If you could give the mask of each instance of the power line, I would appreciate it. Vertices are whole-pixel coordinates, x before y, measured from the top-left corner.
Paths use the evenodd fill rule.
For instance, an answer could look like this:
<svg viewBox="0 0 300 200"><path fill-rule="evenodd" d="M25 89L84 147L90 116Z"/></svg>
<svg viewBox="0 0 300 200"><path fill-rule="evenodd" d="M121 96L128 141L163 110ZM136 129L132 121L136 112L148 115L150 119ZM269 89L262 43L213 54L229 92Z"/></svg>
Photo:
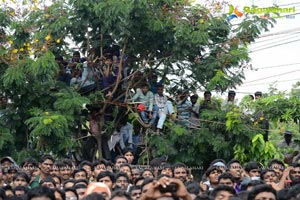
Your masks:
<svg viewBox="0 0 300 200"><path fill-rule="evenodd" d="M246 87L260 85L270 84L282 82L287 82L296 81L300 81L300 78L296 79L292 79L277 81L270 82L258 83L254 84L244 85L238 86L241 87Z"/></svg>
<svg viewBox="0 0 300 200"><path fill-rule="evenodd" d="M296 70L284 73L274 75L263 78L250 81L243 83L245 84L246 83L250 83L263 80L271 78L278 77L284 75L289 74L300 71L300 69L299 69L297 70Z"/></svg>
<svg viewBox="0 0 300 200"><path fill-rule="evenodd" d="M298 40L294 40L287 42L275 45L270 46L263 48L251 51L248 52L251 53L264 50L267 49L275 47L280 46L291 43L295 42L300 41L300 39L296 39Z"/></svg>
<svg viewBox="0 0 300 200"><path fill-rule="evenodd" d="M270 66L262 67L256 68L260 70L262 69L266 69L275 68L281 67L285 66L283 67L287 66L300 65L300 63L291 63L287 64L283 64Z"/></svg>
<svg viewBox="0 0 300 200"><path fill-rule="evenodd" d="M256 50L254 49L259 49L265 47L269 45L271 45L275 43L285 42L286 41L292 39L296 39L294 38L300 39L298 38L300 35L295 35L297 36L288 37L290 38L285 38L280 40L274 41L271 43L264 44L260 46L254 47L252 48L255 48L251 50L254 51Z"/></svg>

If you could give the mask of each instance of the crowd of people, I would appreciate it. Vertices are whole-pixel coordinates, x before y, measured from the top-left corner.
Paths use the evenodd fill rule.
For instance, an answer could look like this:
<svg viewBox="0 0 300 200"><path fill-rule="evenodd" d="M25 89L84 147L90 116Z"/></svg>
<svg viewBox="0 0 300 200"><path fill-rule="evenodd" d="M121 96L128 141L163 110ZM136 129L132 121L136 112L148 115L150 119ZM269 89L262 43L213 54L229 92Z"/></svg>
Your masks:
<svg viewBox="0 0 300 200"><path fill-rule="evenodd" d="M299 199L300 195L300 163L293 163L287 167L283 161L276 159L270 160L267 166L263 167L259 162L248 162L244 166L237 160L231 160L226 163L221 159L217 159L212 161L207 169L205 169L202 177L195 177L192 175L193 171L183 163L177 163L171 164L167 162L165 158L156 158L151 161L149 166L144 166L132 165L133 158L133 154L130 152L124 156L118 156L113 163L103 159L97 160L92 163L86 160L76 163L72 160L67 158L59 159L55 159L50 155L42 155L38 162L32 158L25 159L18 165L10 156L3 157L0 161L1 165L0 176L0 199L16 199L20 200L24 199L63 200L127 199L132 200L174 199L197 200L201 199L206 200L214 200L229 199L236 200L240 199L257 200L268 200Z"/></svg>

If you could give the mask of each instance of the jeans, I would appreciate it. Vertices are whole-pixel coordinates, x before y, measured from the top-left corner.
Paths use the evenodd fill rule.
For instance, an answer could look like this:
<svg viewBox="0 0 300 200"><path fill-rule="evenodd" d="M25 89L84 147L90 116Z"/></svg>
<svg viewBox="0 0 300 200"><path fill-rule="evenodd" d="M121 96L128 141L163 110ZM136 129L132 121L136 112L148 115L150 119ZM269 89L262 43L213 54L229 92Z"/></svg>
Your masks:
<svg viewBox="0 0 300 200"><path fill-rule="evenodd" d="M154 124L156 119L158 115L158 107L155 105L153 105L152 113L152 117L150 121L151 126L152 125ZM149 121L148 114L149 116L149 110L144 110L146 111L141 111L140 113L142 120L146 123L150 122Z"/></svg>

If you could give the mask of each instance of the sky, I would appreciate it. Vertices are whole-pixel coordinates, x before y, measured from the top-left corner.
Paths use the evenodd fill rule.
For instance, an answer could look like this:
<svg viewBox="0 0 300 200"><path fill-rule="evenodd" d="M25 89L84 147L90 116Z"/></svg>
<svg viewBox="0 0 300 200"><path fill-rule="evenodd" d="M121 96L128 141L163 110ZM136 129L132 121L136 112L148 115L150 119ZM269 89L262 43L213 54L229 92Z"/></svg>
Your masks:
<svg viewBox="0 0 300 200"><path fill-rule="evenodd" d="M276 20L277 22L274 27L268 32L263 33L260 39L256 40L253 44L249 45L250 56L251 60L250 64L254 70L246 70L244 83L235 90L237 94L237 98L240 99L244 96L249 94L253 94L257 91L267 92L271 84L275 84L276 88L281 91L290 91L294 83L298 80L300 80L300 0L227 0L227 2L240 10L243 10L244 6L249 6L254 5L261 8L271 7L275 4L282 8L293 7L295 6L295 12L292 18L280 18ZM230 22L234 24L239 22L239 19L234 19ZM224 12L229 12L229 7L225 8ZM199 4L202 0L198 0Z"/></svg>

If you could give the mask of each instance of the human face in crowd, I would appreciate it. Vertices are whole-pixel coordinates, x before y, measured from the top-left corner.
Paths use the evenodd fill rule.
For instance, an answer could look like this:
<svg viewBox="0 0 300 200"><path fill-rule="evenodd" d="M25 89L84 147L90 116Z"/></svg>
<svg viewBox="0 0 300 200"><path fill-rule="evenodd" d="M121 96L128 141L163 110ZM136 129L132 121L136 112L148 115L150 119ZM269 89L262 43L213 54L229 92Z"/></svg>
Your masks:
<svg viewBox="0 0 300 200"><path fill-rule="evenodd" d="M295 167L291 169L290 173L290 177L292 181L293 182L295 183L298 182L296 183L300 182L300 167Z"/></svg>
<svg viewBox="0 0 300 200"><path fill-rule="evenodd" d="M260 169L251 169L248 174L249 174L250 178L253 177L260 177L261 172Z"/></svg>
<svg viewBox="0 0 300 200"><path fill-rule="evenodd" d="M118 170L120 167L120 165L127 163L127 160L123 158L118 158L116 161L115 166Z"/></svg>
<svg viewBox="0 0 300 200"><path fill-rule="evenodd" d="M174 178L176 178L181 179L184 183L187 179L187 170L183 167L177 167L179 168L175 168L174 171Z"/></svg>
<svg viewBox="0 0 300 200"><path fill-rule="evenodd" d="M66 200L77 200L76 194L75 193L71 191L67 191L66 193L65 191Z"/></svg>
<svg viewBox="0 0 300 200"><path fill-rule="evenodd" d="M207 178L209 179L207 180L209 180L211 184L217 184L218 183L218 179L221 174L221 170L216 170L218 169L211 171Z"/></svg>
<svg viewBox="0 0 300 200"><path fill-rule="evenodd" d="M231 163L229 167L229 173L233 175L236 179L241 179L241 176L243 169L241 165L239 163L235 162L236 163Z"/></svg>
<svg viewBox="0 0 300 200"><path fill-rule="evenodd" d="M112 64L112 60L109 58L105 59L105 62L104 62L106 66L110 67Z"/></svg>
<svg viewBox="0 0 300 200"><path fill-rule="evenodd" d="M60 171L58 166L57 165L53 165L53 167L51 173L52 174L58 175L59 176L60 175Z"/></svg>
<svg viewBox="0 0 300 200"><path fill-rule="evenodd" d="M23 197L21 196L25 195L25 191L23 190L16 190L15 192L15 196L19 197Z"/></svg>
<svg viewBox="0 0 300 200"><path fill-rule="evenodd" d="M161 174L165 174L171 177L173 177L173 173L171 168L164 168L163 170L162 168Z"/></svg>
<svg viewBox="0 0 300 200"><path fill-rule="evenodd" d="M80 55L76 54L74 54L73 57L73 61L75 62L79 62L80 58Z"/></svg>
<svg viewBox="0 0 300 200"><path fill-rule="evenodd" d="M153 178L154 177L152 172L148 170L145 170L142 174L143 177L146 178Z"/></svg>
<svg viewBox="0 0 300 200"><path fill-rule="evenodd" d="M132 200L138 200L140 197L142 192L141 189L134 189L136 190L132 190L130 193L130 197L131 195Z"/></svg>
<svg viewBox="0 0 300 200"><path fill-rule="evenodd" d="M276 200L276 199L275 195L271 192L262 192L260 193L255 196L255 200Z"/></svg>
<svg viewBox="0 0 300 200"><path fill-rule="evenodd" d="M9 171L8 172L6 176L7 182L10 183L13 181L13 176L18 172L14 169Z"/></svg>
<svg viewBox="0 0 300 200"><path fill-rule="evenodd" d="M84 171L80 171L78 172L74 175L74 179L76 180L81 179L87 179L86 173Z"/></svg>
<svg viewBox="0 0 300 200"><path fill-rule="evenodd" d="M164 88L162 87L158 87L157 89L157 93L159 96L163 96L163 92Z"/></svg>
<svg viewBox="0 0 300 200"><path fill-rule="evenodd" d="M83 169L85 169L87 173L87 178L90 179L92 175L92 167L89 165L83 165Z"/></svg>
<svg viewBox="0 0 300 200"><path fill-rule="evenodd" d="M191 102L193 105L197 103L198 98L194 97L192 99L191 97Z"/></svg>
<svg viewBox="0 0 300 200"><path fill-rule="evenodd" d="M116 185L121 188L121 189L126 190L129 184L129 183L126 177L122 176L120 176L116 181Z"/></svg>
<svg viewBox="0 0 300 200"><path fill-rule="evenodd" d="M106 176L104 177L100 179L99 178L99 182L101 182L105 184L111 191L112 189L114 185L114 184L110 178L109 176Z"/></svg>
<svg viewBox="0 0 300 200"><path fill-rule="evenodd" d="M278 179L282 179L281 178L283 174L284 168L285 167L277 163L273 163L270 167L273 171L274 170Z"/></svg>
<svg viewBox="0 0 300 200"><path fill-rule="evenodd" d="M70 167L71 166L66 166L68 165L61 167L60 170L60 177L65 181L71 178L72 170Z"/></svg>
<svg viewBox="0 0 300 200"><path fill-rule="evenodd" d="M131 170L129 166L123 166L120 168L120 172L123 172L127 174L130 180L132 179L132 175Z"/></svg>
<svg viewBox="0 0 300 200"><path fill-rule="evenodd" d="M105 165L103 164L99 164L95 166L94 169L93 173L95 178L102 172L107 170Z"/></svg>
<svg viewBox="0 0 300 200"><path fill-rule="evenodd" d="M5 190L6 197L13 197L14 195L13 191L11 190Z"/></svg>
<svg viewBox="0 0 300 200"><path fill-rule="evenodd" d="M125 156L128 162L128 164L131 164L134 159L134 156L132 152L127 152L124 154L124 158Z"/></svg>
<svg viewBox="0 0 300 200"><path fill-rule="evenodd" d="M85 195L86 188L78 188L77 190L76 188L76 192L78 195L78 200L84 199L83 198Z"/></svg>
<svg viewBox="0 0 300 200"><path fill-rule="evenodd" d="M43 182L41 186L43 186L47 187L51 189L55 189L56 188L55 184L54 186L52 182L44 182L44 184Z"/></svg>
<svg viewBox="0 0 300 200"><path fill-rule="evenodd" d="M48 159L46 159L43 163L39 163L39 167L42 174L47 175L49 175L52 170L53 164L54 164L52 160Z"/></svg>
<svg viewBox="0 0 300 200"><path fill-rule="evenodd" d="M229 179L225 178L227 179L221 178L219 181L219 185L225 185L230 187L234 187L234 183L230 180L232 179Z"/></svg>
<svg viewBox="0 0 300 200"><path fill-rule="evenodd" d="M55 191L54 195L55 193L55 200L64 200L60 193L56 191Z"/></svg>
<svg viewBox="0 0 300 200"><path fill-rule="evenodd" d="M59 189L61 188L61 183L58 177L52 177L55 182L55 187Z"/></svg>
<svg viewBox="0 0 300 200"><path fill-rule="evenodd" d="M214 200L228 200L229 198L234 196L235 195L227 191L221 191L216 194L218 195L216 195Z"/></svg>
<svg viewBox="0 0 300 200"><path fill-rule="evenodd" d="M140 175L140 170L138 168L134 168L133 170L132 168L132 178L133 180L137 179Z"/></svg>
<svg viewBox="0 0 300 200"><path fill-rule="evenodd" d="M275 172L271 171L267 171L263 176L263 178L262 176L264 182L266 183L275 182L275 184L278 180L277 176L276 176Z"/></svg>
<svg viewBox="0 0 300 200"><path fill-rule="evenodd" d="M149 87L147 86L143 86L142 89L143 94L145 94L149 91Z"/></svg>
<svg viewBox="0 0 300 200"><path fill-rule="evenodd" d="M211 99L211 94L205 94L204 97L205 102L206 101L210 101Z"/></svg>
<svg viewBox="0 0 300 200"><path fill-rule="evenodd" d="M27 163L23 165L22 170L29 175L32 176L33 173L36 167L32 164L31 163Z"/></svg>
<svg viewBox="0 0 300 200"><path fill-rule="evenodd" d="M21 176L17 176L15 180L13 180L13 185L14 187L19 186L26 186L24 187L28 186L28 183L27 183L25 178Z"/></svg>

